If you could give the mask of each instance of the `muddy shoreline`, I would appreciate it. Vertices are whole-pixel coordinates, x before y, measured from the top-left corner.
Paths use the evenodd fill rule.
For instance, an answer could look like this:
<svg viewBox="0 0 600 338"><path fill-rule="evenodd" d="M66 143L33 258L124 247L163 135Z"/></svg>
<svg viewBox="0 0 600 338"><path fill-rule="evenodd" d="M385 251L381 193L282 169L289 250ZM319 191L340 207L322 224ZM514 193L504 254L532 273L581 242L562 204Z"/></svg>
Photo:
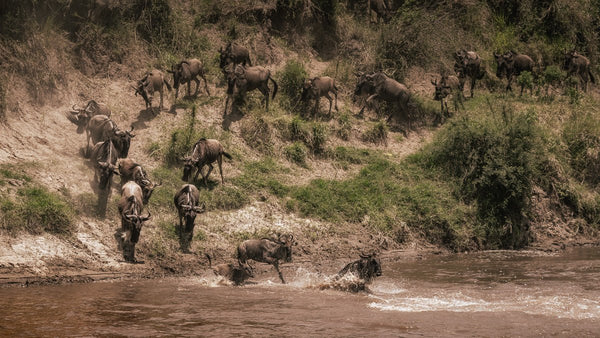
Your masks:
<svg viewBox="0 0 600 338"><path fill-rule="evenodd" d="M130 271L109 271L66 268L52 267L52 272L44 274L24 273L7 271L0 273L0 288L40 286L49 285L59 285L75 283L86 283L112 281L150 279L173 277L190 277L199 275L208 270L208 264L200 259L195 263L174 264L163 261L149 262L128 265L135 268ZM340 266L357 258L353 256L339 257L333 259L325 259L319 256L300 255L294 262L280 265L283 271L303 268L322 273L335 273ZM415 248L381 251L380 256L385 274L385 263L401 259L409 261L421 260L431 256L441 255L472 254L487 252L489 250L474 251L462 253L455 253L444 249L432 248ZM536 243L529 247L519 250L513 250L517 252L533 252L544 255L550 255L578 247L600 247L600 241L588 239L569 243L550 243L543 246ZM255 267L257 274L273 273L271 265L256 262ZM514 251L512 250L491 250L495 251ZM191 256L200 256L195 253Z"/></svg>

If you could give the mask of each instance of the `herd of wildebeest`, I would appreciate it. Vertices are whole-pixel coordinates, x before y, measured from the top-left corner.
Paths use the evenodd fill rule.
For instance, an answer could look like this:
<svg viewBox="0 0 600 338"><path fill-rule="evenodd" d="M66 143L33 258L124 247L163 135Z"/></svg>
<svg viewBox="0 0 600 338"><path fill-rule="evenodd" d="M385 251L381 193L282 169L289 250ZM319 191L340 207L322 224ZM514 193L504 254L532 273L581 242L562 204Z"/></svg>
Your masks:
<svg viewBox="0 0 600 338"><path fill-rule="evenodd" d="M121 230L116 236L125 261L135 262L135 246L138 241L143 224L151 218L149 211L143 212L154 191L161 183L152 182L143 167L128 156L131 140L135 137L133 125L130 130L121 130L110 117L112 112L106 105L90 100L85 107L74 107L67 115L68 119L77 126L77 133L87 132L87 144L85 151L94 168L94 181L100 191L110 191L112 179L115 174L121 176L121 197L118 204L118 209L121 219ZM252 66L248 49L236 43L230 43L220 50L220 64L227 86L225 109L226 114L231 101L232 108L238 98L243 98L247 92L257 89L261 92L268 111L270 91L269 82L274 86L271 99L275 98L278 87L269 70L261 66ZM276 237L246 240L237 247L237 263L221 264L212 268L214 272L227 278L239 285L254 274L248 260L272 264L277 271L282 282L286 283L279 269L279 261L291 262L292 256L292 247L296 242L291 234L281 234ZM187 95L191 96L191 81L196 83L195 96L199 94L200 78L204 81L204 90L210 95L203 65L200 60L193 58L184 60L174 65L167 72L173 75L172 87L163 71L155 69L150 71L132 88L144 99L146 110L154 112L153 101L155 93L160 94L159 111L163 108L164 86L170 91L173 87L177 99L180 85L187 84ZM477 80L482 78L485 72L481 59L476 52L462 49L454 53L454 75L442 74L440 81L431 81L435 88L434 99L440 101L442 113L448 110L446 99L449 94L457 95L460 99L455 101L462 103L464 84L469 80L471 98ZM374 100L386 102L400 111L407 111L411 94L405 85L381 72L357 73L357 81L353 98L366 97L360 111L359 117L368 104ZM201 138L190 148L190 155L184 158L182 181L197 181L200 174L205 187L214 163L217 162L223 184L222 157L231 158L218 140ZM192 240L196 215L206 211L205 205L199 201L199 191L195 184L185 184L174 194L174 203L178 211L179 223L176 227L182 250L187 251ZM300 99L305 102L315 101L313 114L317 113L321 96L329 99L329 114L334 102L337 110L338 89L333 78L324 76L305 79ZM534 62L529 56L511 51L503 54L494 54L497 64L497 78L507 78L506 91L511 90L511 81L525 71L534 72ZM338 273L337 278L351 272L367 282L381 273L381 265L375 254L361 255L359 260L350 263ZM578 75L583 88L587 88L588 79L595 83L588 59L575 51L566 52L563 67L570 75ZM204 165L208 167L207 174L203 172Z"/></svg>

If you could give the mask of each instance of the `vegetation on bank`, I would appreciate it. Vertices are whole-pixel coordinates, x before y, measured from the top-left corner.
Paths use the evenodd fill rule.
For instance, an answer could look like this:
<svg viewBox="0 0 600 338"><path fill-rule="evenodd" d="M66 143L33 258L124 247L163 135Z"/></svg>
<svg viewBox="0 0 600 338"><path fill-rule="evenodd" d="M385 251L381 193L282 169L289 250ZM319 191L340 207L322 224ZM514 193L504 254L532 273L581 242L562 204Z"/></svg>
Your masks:
<svg viewBox="0 0 600 338"><path fill-rule="evenodd" d="M535 195L546 194L558 209L570 210L568 217L557 211L557 217L581 218L588 229L597 233L600 222L599 170L600 164L600 116L597 109L597 95L579 92L560 66L564 50L576 48L592 60L594 74L600 74L598 35L600 4L593 1L484 1L468 2L392 1L396 13L389 22L371 25L363 7L348 8L345 1L321 0L227 2L214 0L176 3L168 0L134 1L115 7L87 8L85 4L70 5L58 0L43 2L8 1L0 6L0 26L6 50L0 50L0 79L12 73L22 74L34 100L42 105L44 96L60 88L67 75L42 51L51 48L44 37L65 34L65 52L74 69L87 76L112 76L114 64L167 69L180 58L194 56L204 60L211 82L223 86L217 51L222 44L236 39L250 48L254 64L283 63L283 67L274 74L282 91L267 113L256 96L250 95L242 105L239 136L224 128L202 125L201 108L216 104L212 97L177 101L178 107L186 107L187 118L145 149L160 164L150 176L164 182L151 199L150 208L173 214L173 194L181 185L181 160L200 137L218 138L233 158L234 173L225 172L225 186L213 175L207 187L196 181L208 210L237 210L258 199L279 204L291 212L328 221L342 228L345 223L358 223L403 243L416 237L454 250L520 248L530 244ZM397 159L381 150L400 131L415 131L383 121L391 107L381 104L375 122L355 117L350 97L355 85L355 71L383 70L398 81L407 82L410 70L419 67L430 73L452 72L452 53L461 47L479 51L487 73L464 108L440 127L431 143L406 159ZM65 198L39 187L36 183L19 178L25 185L0 194L1 228L12 231L6 219L17 219L29 232L70 232L74 213ZM335 78L345 98L340 112L311 117L311 108L298 101L305 76L327 75ZM496 78L492 54L512 49L532 56L539 64L534 73L523 73L515 82L529 89L522 98L503 91L504 83ZM436 127L438 103L415 94L414 129ZM323 162L352 173L340 179L319 179L303 183L295 182L293 177L318 170ZM159 257L173 237L173 217L157 219L159 230L151 242L152 252ZM0 122L8 115L7 90L0 82ZM322 74L315 74L306 66L313 57L329 64ZM13 170L0 171L0 185L14 174ZM197 232L198 240L209 238L203 231Z"/></svg>
<svg viewBox="0 0 600 338"><path fill-rule="evenodd" d="M72 233L74 226L75 212L67 197L55 193L49 192L46 188L32 180L27 174L23 174L23 169L3 164L0 168L0 231L15 236L23 232L34 234L40 234L45 232L62 235Z"/></svg>

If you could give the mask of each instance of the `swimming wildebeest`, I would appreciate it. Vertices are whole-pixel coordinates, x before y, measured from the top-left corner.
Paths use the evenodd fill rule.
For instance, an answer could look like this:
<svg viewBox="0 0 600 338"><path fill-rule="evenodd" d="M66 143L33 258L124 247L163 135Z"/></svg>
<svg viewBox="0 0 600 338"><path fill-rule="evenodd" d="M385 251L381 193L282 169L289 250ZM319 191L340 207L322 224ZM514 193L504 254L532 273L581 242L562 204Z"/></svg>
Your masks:
<svg viewBox="0 0 600 338"><path fill-rule="evenodd" d="M356 276L361 279L365 280L365 282L369 282L374 278L382 275L381 266L380 260L376 257L375 253L370 255L360 255L360 259L353 262L349 263L341 270L337 274L336 278L340 278L348 274L352 274Z"/></svg>
<svg viewBox="0 0 600 338"><path fill-rule="evenodd" d="M155 91L160 93L160 99L159 110L163 110L163 85L166 86L168 91L171 91L171 87L165 78L164 74L159 70L154 69L154 70L147 72L142 79L138 81L137 86L138 87L132 86L135 91L136 97L139 93L142 96L146 104L146 109L152 108L152 103L154 96Z"/></svg>
<svg viewBox="0 0 600 338"><path fill-rule="evenodd" d="M331 114L333 100L329 94L330 92L334 94L335 98L335 107L336 111L338 110L337 101L338 89L333 78L326 76L321 77L315 77L311 79L306 79L303 85L303 91L301 95L301 100L306 102L310 99L315 99L315 105L313 115L317 116L316 115L319 107L320 98L324 96L328 99L330 103L329 110L329 114Z"/></svg>
<svg viewBox="0 0 600 338"><path fill-rule="evenodd" d="M187 83L187 95L191 96L191 82L192 80L196 82L196 87L194 96L198 95L200 81L198 76L204 80L204 86L207 94L210 95L205 74L205 70L200 60L194 58L190 59L184 60L175 65L173 65L171 70L166 70L173 75L174 82L173 87L175 90L175 98L178 98L178 90L181 84Z"/></svg>
<svg viewBox="0 0 600 338"><path fill-rule="evenodd" d="M199 202L199 191L193 184L184 184L174 197L174 203L178 211L179 221L179 225L177 232L180 239L181 247L185 253L188 249L193 237L194 222L197 214L205 212L206 208L203 202L201 207L198 206ZM183 221L185 218L185 228Z"/></svg>
<svg viewBox="0 0 600 338"><path fill-rule="evenodd" d="M119 213L121 217L121 226L123 245L123 256L126 261L131 262L135 262L135 246L139 239L141 229L145 221L149 220L151 217L150 213L148 212L147 216L142 216L143 203L142 200L142 190L140 186L133 181L129 181L121 188L121 198L118 205Z"/></svg>
<svg viewBox="0 0 600 338"><path fill-rule="evenodd" d="M212 268L214 275L221 276L231 281L236 285L240 285L244 283L248 278L254 277L253 272L251 268L248 264L243 265L239 264L227 263L219 264L213 267L212 264L211 257L207 254L205 254L209 262L209 267Z"/></svg>
<svg viewBox="0 0 600 338"><path fill-rule="evenodd" d="M77 125L77 133L82 134L85 130L90 120L93 116L100 115L111 116L111 110L105 104L99 103L91 99L84 108L77 107L73 105L72 109L67 115L68 120L76 125Z"/></svg>
<svg viewBox="0 0 600 338"><path fill-rule="evenodd" d="M453 75L442 75L442 76L439 82L431 80L431 83L435 86L435 90L434 99L441 102L441 114L442 118L449 113L447 102L447 98L451 93L453 97L455 111L458 111L458 107L459 103L464 109L462 89L463 82L462 84L459 78Z"/></svg>
<svg viewBox="0 0 600 338"><path fill-rule="evenodd" d="M121 185L129 181L133 181L139 185L142 189L143 195L143 204L147 205L152 194L154 190L158 187L162 185L162 181L156 184L149 179L147 174L143 167L134 160L130 158L126 158L119 161L119 172L121 176Z"/></svg>
<svg viewBox="0 0 600 338"><path fill-rule="evenodd" d="M237 249L237 256L239 264L243 266L246 264L249 259L259 262L267 263L273 265L278 273L282 283L286 284L283 276L279 269L279 260L283 260L285 262L292 262L292 245L294 245L293 235L279 235L277 239L270 238L254 239L246 240L239 245Z"/></svg>
<svg viewBox="0 0 600 338"><path fill-rule="evenodd" d="M113 144L112 140L109 139L105 141L96 143L93 148L91 154L91 159L95 169L94 174L94 181L98 183L98 187L103 190L110 189L113 174L120 174L116 171L117 167L117 151Z"/></svg>
<svg viewBox="0 0 600 338"><path fill-rule="evenodd" d="M90 139L94 145L95 143L111 139L118 151L118 158L126 158L130 147L131 139L136 136L132 132L134 128L132 124L130 131L120 130L114 121L104 115L96 115L91 118L86 128L87 138L87 149L89 149L90 143Z"/></svg>
<svg viewBox="0 0 600 338"><path fill-rule="evenodd" d="M364 74L360 75L354 92L355 96L359 96L365 93L369 95L359 113L361 116L365 108L372 100L379 99L397 105L397 107L407 118L410 129L409 108L410 94L406 86L387 76L381 72L377 72L372 74ZM386 120L388 121L395 115L391 112Z"/></svg>
<svg viewBox="0 0 600 338"><path fill-rule="evenodd" d="M476 84L476 80L482 79L485 74L481 60L479 56L476 52L472 51L466 51L464 48L454 53L455 64L454 65L454 70L463 83L465 82L467 78L470 78L470 96L472 99L474 92L474 88Z"/></svg>
<svg viewBox="0 0 600 338"><path fill-rule="evenodd" d="M497 64L497 70L496 75L500 80L504 75L507 79L507 84L506 91L512 91L511 83L514 77L518 77L522 72L527 71L533 74L534 62L529 56L511 51L504 54L500 54L494 53ZM520 94L521 96L523 92L524 86L522 84Z"/></svg>
<svg viewBox="0 0 600 338"><path fill-rule="evenodd" d="M235 98L241 97L245 97L246 93L258 89L264 96L263 100L266 106L266 111L268 111L270 89L268 85L269 80L273 83L274 87L272 99L274 99L278 90L278 86L274 79L272 78L269 70L260 66L254 66L245 68L241 65L237 65L233 71L229 70L227 74L227 79L228 85L225 112L227 112L228 103L231 99L233 107Z"/></svg>
<svg viewBox="0 0 600 338"><path fill-rule="evenodd" d="M588 58L584 56L574 50L570 52L565 52L563 65L563 69L567 71L567 76L571 76L576 73L582 84L584 91L587 91L587 84L589 79L593 83L595 83L595 79L591 71L590 66L590 62Z"/></svg>
<svg viewBox="0 0 600 338"><path fill-rule="evenodd" d="M206 187L208 177L213 169L212 163L217 161L223 185L224 181L222 170L222 156L232 159L231 155L224 151L223 147L218 140L201 138L193 147L191 156L185 158L182 180L187 182L190 178L194 168L198 168L193 180L197 180L199 174L201 174ZM202 169L206 164L209 168L206 176L202 173Z"/></svg>
<svg viewBox="0 0 600 338"><path fill-rule="evenodd" d="M236 65L241 64L244 66L252 66L252 64L249 57L249 53L248 49L234 42L229 42L225 48L219 48L220 58L220 67L225 73L225 69L229 64L233 64L233 68L234 70Z"/></svg>

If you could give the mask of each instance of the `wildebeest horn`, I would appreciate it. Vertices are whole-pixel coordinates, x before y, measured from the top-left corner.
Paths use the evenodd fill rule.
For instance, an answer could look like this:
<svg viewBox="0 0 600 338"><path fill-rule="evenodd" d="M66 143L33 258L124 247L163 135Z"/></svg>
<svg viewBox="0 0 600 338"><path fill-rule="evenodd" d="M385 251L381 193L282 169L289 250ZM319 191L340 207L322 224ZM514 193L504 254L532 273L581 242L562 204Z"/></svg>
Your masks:
<svg viewBox="0 0 600 338"><path fill-rule="evenodd" d="M206 206L204 202L203 202L201 206L199 207L194 207L194 210L197 212L204 212L206 210Z"/></svg>
<svg viewBox="0 0 600 338"><path fill-rule="evenodd" d="M158 184L154 184L154 188L161 186L162 186L163 182L161 179Z"/></svg>
<svg viewBox="0 0 600 338"><path fill-rule="evenodd" d="M150 214L149 210L147 210L147 214L148 212L147 216L143 217L141 217L139 218L143 221L146 221L150 219L151 219L151 212Z"/></svg>

